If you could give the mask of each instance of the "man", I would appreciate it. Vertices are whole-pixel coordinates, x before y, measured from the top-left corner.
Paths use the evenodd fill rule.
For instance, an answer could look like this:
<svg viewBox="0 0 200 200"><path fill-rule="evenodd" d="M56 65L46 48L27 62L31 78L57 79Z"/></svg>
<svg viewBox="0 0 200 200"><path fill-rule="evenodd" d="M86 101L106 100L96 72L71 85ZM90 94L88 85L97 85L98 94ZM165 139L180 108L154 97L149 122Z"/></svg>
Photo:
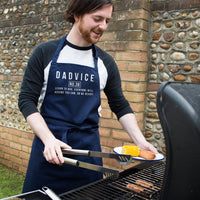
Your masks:
<svg viewBox="0 0 200 200"><path fill-rule="evenodd" d="M55 193L59 194L102 178L100 173L63 164L64 161L61 148L86 149L97 151L101 151L98 129L100 100L100 90L104 90L112 111L116 114L120 122L132 139L135 144L142 148L156 153L157 151L151 144L147 142L138 127L137 122L128 102L124 97L122 93L119 72L113 58L95 45L99 40L106 29L111 18L113 9L113 4L111 0L71 0L65 13L65 19L73 24L72 28L67 36L59 40L56 40L41 44L37 47L31 56L25 73L19 97L19 107L24 116L36 134L33 142L31 155L24 185L23 192L39 189L43 186L50 187ZM79 157L74 158L85 162L102 165L102 158ZM41 104L40 113L37 110L38 100Z"/></svg>

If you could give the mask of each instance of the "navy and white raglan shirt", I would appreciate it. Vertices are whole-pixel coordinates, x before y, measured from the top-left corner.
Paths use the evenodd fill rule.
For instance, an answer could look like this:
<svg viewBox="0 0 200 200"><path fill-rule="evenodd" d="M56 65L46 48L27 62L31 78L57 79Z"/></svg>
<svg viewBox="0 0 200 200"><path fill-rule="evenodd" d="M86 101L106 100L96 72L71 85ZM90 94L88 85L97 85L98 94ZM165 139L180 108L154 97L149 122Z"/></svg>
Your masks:
<svg viewBox="0 0 200 200"><path fill-rule="evenodd" d="M47 85L50 66L55 53L60 42L60 38L59 40L53 40L48 42L42 43L36 47L30 58L26 69L20 91L18 104L21 111L25 118L33 113L38 112L38 103L42 104L45 94ZM98 53L98 69L100 81L100 90L104 90L105 93L108 99L108 102L111 109L116 115L118 119L124 115L128 113L133 113L133 112L128 102L125 98L122 92L120 75L116 64L113 58L103 50L96 46ZM85 66L94 67L94 61L92 51L92 46L88 47L82 47L76 46L70 43L66 39L66 41L61 51L57 61L59 63L70 63L79 64L85 67Z"/></svg>

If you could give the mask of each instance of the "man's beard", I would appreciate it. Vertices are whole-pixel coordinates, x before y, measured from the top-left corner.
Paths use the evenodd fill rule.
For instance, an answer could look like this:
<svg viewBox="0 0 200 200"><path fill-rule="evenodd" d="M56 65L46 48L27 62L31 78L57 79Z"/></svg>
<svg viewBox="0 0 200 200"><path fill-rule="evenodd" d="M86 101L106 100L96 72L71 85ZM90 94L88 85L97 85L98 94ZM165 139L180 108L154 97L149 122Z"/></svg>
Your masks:
<svg viewBox="0 0 200 200"><path fill-rule="evenodd" d="M102 30L98 28L94 28L90 30L84 30L83 26L81 24L79 27L79 30L84 40L91 44L95 44L99 42L101 35L102 37L103 32ZM93 31L100 34L100 36L92 37L92 35L91 35Z"/></svg>

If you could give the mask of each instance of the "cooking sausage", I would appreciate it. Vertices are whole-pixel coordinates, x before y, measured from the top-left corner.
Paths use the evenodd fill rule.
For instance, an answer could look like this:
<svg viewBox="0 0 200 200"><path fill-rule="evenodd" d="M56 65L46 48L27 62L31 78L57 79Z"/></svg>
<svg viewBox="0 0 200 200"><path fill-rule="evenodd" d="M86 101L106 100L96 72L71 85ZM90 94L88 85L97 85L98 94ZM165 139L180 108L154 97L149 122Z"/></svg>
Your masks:
<svg viewBox="0 0 200 200"><path fill-rule="evenodd" d="M133 184L128 183L126 186L126 188L127 188L136 192L140 192L138 193L143 192L144 192L144 188L141 187Z"/></svg>
<svg viewBox="0 0 200 200"><path fill-rule="evenodd" d="M151 152L146 150L140 149L139 152L140 150L139 155L139 156L145 159L149 160L153 160L155 158L155 154Z"/></svg>
<svg viewBox="0 0 200 200"><path fill-rule="evenodd" d="M153 183L152 183L139 179L138 178L135 182L136 184L141 186L149 188L154 186Z"/></svg>

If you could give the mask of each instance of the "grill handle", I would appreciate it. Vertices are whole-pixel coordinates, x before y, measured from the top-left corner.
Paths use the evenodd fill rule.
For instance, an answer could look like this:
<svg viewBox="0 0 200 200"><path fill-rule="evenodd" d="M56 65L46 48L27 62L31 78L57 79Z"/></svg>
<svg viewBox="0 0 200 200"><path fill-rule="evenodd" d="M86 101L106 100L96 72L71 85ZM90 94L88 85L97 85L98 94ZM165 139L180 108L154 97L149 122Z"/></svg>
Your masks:
<svg viewBox="0 0 200 200"><path fill-rule="evenodd" d="M53 200L60 200L62 199L58 197L52 190L45 186L45 187L42 188L43 191Z"/></svg>

